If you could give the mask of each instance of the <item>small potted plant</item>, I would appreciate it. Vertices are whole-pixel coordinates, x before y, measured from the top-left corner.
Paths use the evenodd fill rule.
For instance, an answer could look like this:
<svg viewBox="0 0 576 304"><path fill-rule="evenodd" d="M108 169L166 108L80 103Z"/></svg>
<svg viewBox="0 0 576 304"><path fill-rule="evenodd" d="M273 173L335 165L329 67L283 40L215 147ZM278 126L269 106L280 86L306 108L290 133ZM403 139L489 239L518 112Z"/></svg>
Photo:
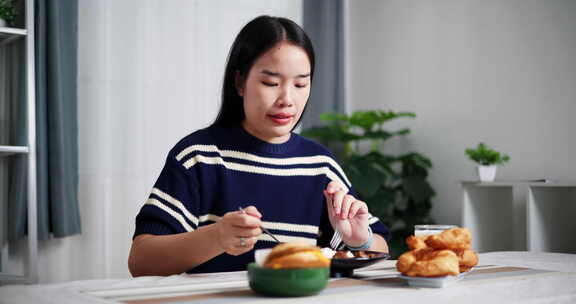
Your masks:
<svg viewBox="0 0 576 304"><path fill-rule="evenodd" d="M509 161L510 157L506 154L502 154L490 148L484 143L479 143L475 149L470 148L465 150L465 152L471 160L478 164L478 173L480 181L485 182L490 182L494 181L496 174L497 169L497 165L502 165Z"/></svg>
<svg viewBox="0 0 576 304"><path fill-rule="evenodd" d="M12 0L0 0L0 27L12 26L13 25L16 18L16 10Z"/></svg>

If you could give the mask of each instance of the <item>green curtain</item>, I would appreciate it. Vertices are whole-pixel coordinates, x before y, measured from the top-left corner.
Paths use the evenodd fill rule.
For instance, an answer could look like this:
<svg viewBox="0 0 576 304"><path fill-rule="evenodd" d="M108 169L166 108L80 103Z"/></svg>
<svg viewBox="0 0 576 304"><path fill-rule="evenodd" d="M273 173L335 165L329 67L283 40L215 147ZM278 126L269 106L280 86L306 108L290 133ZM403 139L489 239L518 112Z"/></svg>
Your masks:
<svg viewBox="0 0 576 304"><path fill-rule="evenodd" d="M78 144L77 105L77 41L78 5L77 0L35 0L36 103L37 173L38 238L43 241L51 236L62 237L81 233L78 199ZM18 239L24 236L26 229L26 220L25 199L15 193L11 202L14 206L13 211L13 228L8 230L13 233L10 239ZM13 185L22 189L26 189L21 185ZM25 178L17 182L25 182Z"/></svg>

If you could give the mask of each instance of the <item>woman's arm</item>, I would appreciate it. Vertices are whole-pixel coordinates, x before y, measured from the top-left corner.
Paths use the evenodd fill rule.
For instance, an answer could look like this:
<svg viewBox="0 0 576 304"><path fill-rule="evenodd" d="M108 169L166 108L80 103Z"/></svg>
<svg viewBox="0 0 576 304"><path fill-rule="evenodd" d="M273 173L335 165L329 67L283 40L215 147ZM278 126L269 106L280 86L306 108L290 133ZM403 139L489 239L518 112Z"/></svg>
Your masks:
<svg viewBox="0 0 576 304"><path fill-rule="evenodd" d="M217 224L211 224L195 231L169 235L161 235L143 234L136 237L133 241L128 262L130 272L134 277L148 275L159 275L163 276L181 273L193 268L223 253L224 249L215 241L218 229Z"/></svg>
<svg viewBox="0 0 576 304"><path fill-rule="evenodd" d="M159 275L163 276L182 273L195 267L223 253L238 255L251 250L255 244L257 236L261 235L260 222L261 215L255 207L251 206L244 209L246 214L237 211L227 213L216 223L201 227L194 231L169 235L161 235L143 234L136 237L133 241L128 262L130 272L134 277L148 275Z"/></svg>
<svg viewBox="0 0 576 304"><path fill-rule="evenodd" d="M389 252L389 248L387 242L381 235L375 234L373 236L373 242L369 250L372 251L386 252L387 253Z"/></svg>

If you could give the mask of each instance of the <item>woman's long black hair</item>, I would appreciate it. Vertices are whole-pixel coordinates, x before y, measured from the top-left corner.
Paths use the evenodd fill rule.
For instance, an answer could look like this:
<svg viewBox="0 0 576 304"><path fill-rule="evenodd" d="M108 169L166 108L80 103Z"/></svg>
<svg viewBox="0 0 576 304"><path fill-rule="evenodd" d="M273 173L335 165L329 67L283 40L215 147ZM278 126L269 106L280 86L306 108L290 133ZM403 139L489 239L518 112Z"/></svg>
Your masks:
<svg viewBox="0 0 576 304"><path fill-rule="evenodd" d="M247 77L249 72L255 61L264 53L281 41L286 41L297 46L302 47L307 54L309 59L311 68L310 74L311 80L313 76L315 60L313 47L309 38L301 27L294 22L286 18L266 16L259 16L251 21L243 27L237 36L230 50L226 66L223 84L221 105L218 116L212 125L225 126L238 126L244 120L245 116L242 96L238 95L235 82L236 72L238 72L244 81Z"/></svg>

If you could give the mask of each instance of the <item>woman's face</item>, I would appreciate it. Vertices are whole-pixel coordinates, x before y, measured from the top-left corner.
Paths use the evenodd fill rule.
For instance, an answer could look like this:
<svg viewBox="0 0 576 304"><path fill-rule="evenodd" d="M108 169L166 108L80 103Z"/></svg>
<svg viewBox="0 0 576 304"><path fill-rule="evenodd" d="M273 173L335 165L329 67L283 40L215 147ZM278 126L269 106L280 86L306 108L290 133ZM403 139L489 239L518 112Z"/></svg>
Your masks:
<svg viewBox="0 0 576 304"><path fill-rule="evenodd" d="M290 133L294 126L299 120L310 94L310 75L311 69L309 59L306 52L300 47L283 41L279 43L256 60L243 83L237 74L237 87L239 95L243 97L245 119L242 124L246 131L260 139L270 143L282 143L290 139Z"/></svg>

